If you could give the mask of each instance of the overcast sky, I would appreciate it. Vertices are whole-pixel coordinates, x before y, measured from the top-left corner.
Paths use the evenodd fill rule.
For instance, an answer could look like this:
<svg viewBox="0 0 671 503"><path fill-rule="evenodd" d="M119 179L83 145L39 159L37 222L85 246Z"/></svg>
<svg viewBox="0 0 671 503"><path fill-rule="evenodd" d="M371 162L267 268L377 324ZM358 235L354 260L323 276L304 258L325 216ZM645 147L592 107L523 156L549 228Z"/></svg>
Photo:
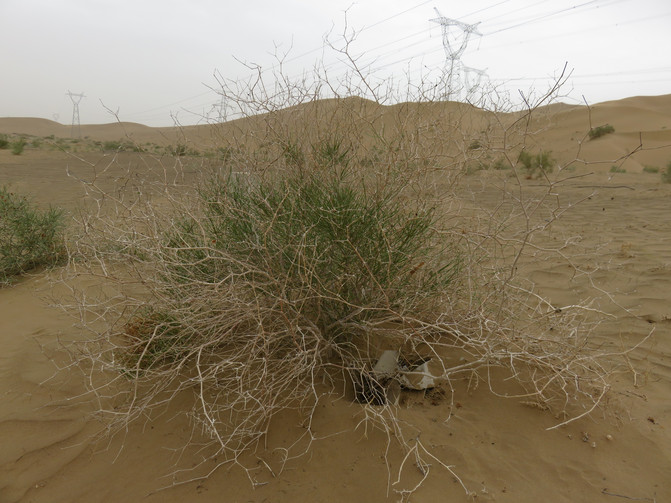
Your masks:
<svg viewBox="0 0 671 503"><path fill-rule="evenodd" d="M174 116L183 124L202 123L204 115L212 117L220 98L209 86L216 86L215 71L228 79L246 79L251 73L240 61L273 67L273 52L288 53L286 71L293 76L313 67L317 59L326 61L333 76L346 68L332 53L322 51L324 35L330 31L336 44L347 12L347 26L360 32L350 50L380 78L440 69L446 62L441 25L429 20L437 17L434 7L445 18L477 27L460 59L468 67L486 71L486 79L517 94L517 89L545 89L549 78L559 73L566 62L573 73L564 91L570 94L562 101L577 102L584 96L590 104L629 96L671 94L671 2L667 0L357 0L253 0L232 2L227 0L0 0L0 117L42 117L70 124L74 106L67 92L85 94L79 105L81 123L106 123L114 120L105 107L119 111L119 119L157 126L172 125ZM463 31L455 22L448 27L454 51L463 39Z"/></svg>

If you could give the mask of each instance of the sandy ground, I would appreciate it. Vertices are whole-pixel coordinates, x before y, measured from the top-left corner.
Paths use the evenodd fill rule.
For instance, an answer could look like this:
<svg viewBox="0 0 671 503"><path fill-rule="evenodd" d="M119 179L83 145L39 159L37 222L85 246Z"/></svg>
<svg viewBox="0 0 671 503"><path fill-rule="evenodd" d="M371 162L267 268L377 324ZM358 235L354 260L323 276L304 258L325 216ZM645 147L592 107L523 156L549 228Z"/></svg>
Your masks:
<svg viewBox="0 0 671 503"><path fill-rule="evenodd" d="M454 409L446 397L433 394L408 394L400 415L418 428L423 443L447 463L474 495L469 498L451 473L436 462L411 501L588 502L671 501L671 205L671 184L662 184L659 174L643 172L643 166L666 167L671 151L671 96L636 98L598 105L591 110L592 125L611 123L617 132L596 141L579 143L589 128L590 112L584 107L561 107L548 120L548 127L535 140L564 159L579 158L569 175L585 175L565 182L560 194L565 202L584 200L553 225L548 240L576 237L574 268L559 260L522 263L522 272L555 305L568 305L585 296L598 296L599 307L611 315L596 331L593 343L613 347L636 345L653 331L650 341L632 353L632 363L639 372L635 383L631 374L614 375L609 411L548 431L558 420L546 411L494 396L485 386L469 389L467 383L455 382ZM170 408L105 441L93 441L102 424L88 416L94 406L84 396L80 374L54 371L69 360L58 348L58 341L82 337L73 327L72 319L47 305L45 298L50 289L46 274L37 272L0 292L0 502L228 501L232 502L339 501L365 502L396 501L399 497L390 486L398 474L388 472L387 461L396 469L403 458L394 448L386 452L386 436L379 431L356 428L363 416L361 405L325 397L317 409L313 430L318 437L307 455L288 461L280 474L276 447L288 446L304 433L288 413L273 420L266 448L243 461L260 467L251 476L258 485L253 489L247 474L237 466L219 468L210 478L160 490L170 485L175 467L187 468L198 463L202 455L197 449L180 450L192 432L187 420L175 413L188 397L179 397ZM20 157L0 149L0 183L32 196L40 204L56 204L74 212L85 196L81 185L66 175L66 168L84 175L107 161L99 152L77 154L29 148ZM494 209L500 198L498 173L480 172L471 176L463 199ZM0 119L0 133L67 136L69 128L49 121L30 119ZM120 138L118 125L83 127L83 134L103 140ZM147 141L159 141L168 134L133 124L133 132ZM405 470L401 486L410 487L419 480L418 470ZM123 162L137 162L136 154L122 154ZM502 382L498 392L514 391L513 385ZM536 191L534 180L524 181L525 190ZM591 282L576 269L591 271ZM614 163L627 173L611 173ZM621 156L639 150L625 161Z"/></svg>

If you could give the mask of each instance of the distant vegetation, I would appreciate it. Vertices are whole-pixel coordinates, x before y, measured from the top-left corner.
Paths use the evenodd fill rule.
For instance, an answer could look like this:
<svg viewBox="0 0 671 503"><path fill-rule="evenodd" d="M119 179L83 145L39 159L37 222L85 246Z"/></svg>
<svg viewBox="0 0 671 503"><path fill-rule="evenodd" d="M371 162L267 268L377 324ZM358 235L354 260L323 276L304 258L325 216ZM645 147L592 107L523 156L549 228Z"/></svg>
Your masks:
<svg viewBox="0 0 671 503"><path fill-rule="evenodd" d="M518 161L522 166L528 178L539 177L546 173L550 173L553 171L553 167L556 161L553 158L550 151L543 151L534 155L523 150L518 157Z"/></svg>
<svg viewBox="0 0 671 503"><path fill-rule="evenodd" d="M0 149L7 149L9 145L9 140L8 140L6 135L0 135Z"/></svg>
<svg viewBox="0 0 671 503"><path fill-rule="evenodd" d="M11 192L6 187L0 187L0 285L6 285L10 283L12 278L39 266L46 266L55 264L63 257L65 252L62 235L64 224L61 210L51 208L43 211L36 208L24 197Z"/></svg>
<svg viewBox="0 0 671 503"><path fill-rule="evenodd" d="M615 165L613 165L612 167L611 165L610 172L613 173L626 173L626 169L623 168L623 167Z"/></svg>
<svg viewBox="0 0 671 503"><path fill-rule="evenodd" d="M662 173L661 177L663 183L671 183L671 163L670 161L667 165L666 171Z"/></svg>
<svg viewBox="0 0 671 503"><path fill-rule="evenodd" d="M615 129L612 125L607 124L605 125L599 126L595 128L590 129L588 134L591 141L602 136L609 134L614 133Z"/></svg>
<svg viewBox="0 0 671 503"><path fill-rule="evenodd" d="M659 167L646 165L646 166L643 167L643 172L657 174L655 173L659 173L660 169Z"/></svg>
<svg viewBox="0 0 671 503"><path fill-rule="evenodd" d="M12 154L17 155L19 155L23 153L26 144L26 140L22 137L12 143Z"/></svg>

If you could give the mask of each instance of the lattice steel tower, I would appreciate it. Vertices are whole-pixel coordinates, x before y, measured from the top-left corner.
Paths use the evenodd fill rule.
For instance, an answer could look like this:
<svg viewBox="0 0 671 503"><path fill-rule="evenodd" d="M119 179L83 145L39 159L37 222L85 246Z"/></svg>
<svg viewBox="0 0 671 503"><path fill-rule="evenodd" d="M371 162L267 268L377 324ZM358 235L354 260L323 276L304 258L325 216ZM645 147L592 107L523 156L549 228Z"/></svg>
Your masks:
<svg viewBox="0 0 671 503"><path fill-rule="evenodd" d="M441 25L443 38L443 44L446 54L447 72L447 99L452 98L454 94L459 92L461 79L460 75L461 65L460 59L467 47L471 35L483 36L477 30L477 26L481 23L471 24L467 24L458 20L444 17L440 13L437 8L434 8L438 17L430 20ZM459 87L454 86L459 83Z"/></svg>
<svg viewBox="0 0 671 503"><path fill-rule="evenodd" d="M83 93L75 94L68 90L66 94L70 97L73 103L73 110L72 123L71 136L75 138L75 127L77 131L77 138L81 137L80 125L79 106L80 100L86 96Z"/></svg>

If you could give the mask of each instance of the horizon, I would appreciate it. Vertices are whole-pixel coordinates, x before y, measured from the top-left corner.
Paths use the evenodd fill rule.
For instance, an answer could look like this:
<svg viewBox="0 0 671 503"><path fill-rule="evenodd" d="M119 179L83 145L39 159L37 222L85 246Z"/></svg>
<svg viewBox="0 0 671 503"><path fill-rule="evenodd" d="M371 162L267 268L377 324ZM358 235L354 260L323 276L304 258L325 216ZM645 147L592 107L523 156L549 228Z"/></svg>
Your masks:
<svg viewBox="0 0 671 503"><path fill-rule="evenodd" d="M80 127L93 126L105 126L119 124L128 124L141 126L149 128L170 128L206 126L216 124L222 124L240 119L244 119L246 117L238 117L220 122L203 122L199 124L190 124L186 125L180 124L154 126L135 121L125 120L113 120L108 122L80 123ZM643 95L629 96L622 98L595 103L568 103L562 100L552 101L540 106L561 105L583 107L587 106L593 107L609 103L616 103L622 101L633 99L647 99L662 98L667 96L671 96L671 92L667 94L653 95ZM41 120L50 122L62 127L71 128L73 124L56 121L47 117L29 116L0 116L0 120ZM498 113L515 113L515 111L497 112ZM380 106L394 106L394 104ZM301 103L303 106L309 102ZM420 103L418 100L414 103ZM448 103L447 100L442 103ZM461 103L456 101L452 103ZM321 98L325 100L329 98ZM290 105L285 108L290 108Z"/></svg>

